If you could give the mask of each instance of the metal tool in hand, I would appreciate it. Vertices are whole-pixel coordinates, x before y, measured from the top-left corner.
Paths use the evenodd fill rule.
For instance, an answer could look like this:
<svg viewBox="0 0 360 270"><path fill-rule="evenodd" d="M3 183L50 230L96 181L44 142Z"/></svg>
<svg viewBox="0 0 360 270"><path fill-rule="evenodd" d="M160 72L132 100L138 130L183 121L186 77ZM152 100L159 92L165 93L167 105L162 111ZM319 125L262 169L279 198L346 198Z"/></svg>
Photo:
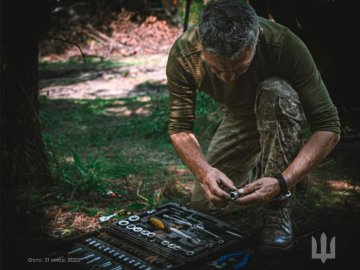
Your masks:
<svg viewBox="0 0 360 270"><path fill-rule="evenodd" d="M244 194L244 189L242 188L239 189L234 191L229 192L229 193L231 200L235 201L233 200L235 200Z"/></svg>
<svg viewBox="0 0 360 270"><path fill-rule="evenodd" d="M173 232L186 239L197 243L198 245L198 242L189 235L175 228L166 222L162 220L159 218L152 216L151 215L148 219L148 221L154 228L166 231L167 232Z"/></svg>
<svg viewBox="0 0 360 270"><path fill-rule="evenodd" d="M107 216L101 216L99 219L100 222L105 222L111 219L116 216L117 216L117 213L112 214Z"/></svg>

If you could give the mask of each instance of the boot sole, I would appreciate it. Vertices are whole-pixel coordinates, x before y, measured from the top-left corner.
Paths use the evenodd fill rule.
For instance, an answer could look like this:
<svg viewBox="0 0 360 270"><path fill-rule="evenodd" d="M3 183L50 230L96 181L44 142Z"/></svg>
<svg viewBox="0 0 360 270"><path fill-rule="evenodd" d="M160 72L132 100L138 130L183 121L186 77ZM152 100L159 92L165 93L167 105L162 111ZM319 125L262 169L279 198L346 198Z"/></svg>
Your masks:
<svg viewBox="0 0 360 270"><path fill-rule="evenodd" d="M286 247L282 247L266 246L261 246L260 245L259 250L262 254L269 255L284 254L289 253L292 249L294 245L294 243L292 240L291 244Z"/></svg>

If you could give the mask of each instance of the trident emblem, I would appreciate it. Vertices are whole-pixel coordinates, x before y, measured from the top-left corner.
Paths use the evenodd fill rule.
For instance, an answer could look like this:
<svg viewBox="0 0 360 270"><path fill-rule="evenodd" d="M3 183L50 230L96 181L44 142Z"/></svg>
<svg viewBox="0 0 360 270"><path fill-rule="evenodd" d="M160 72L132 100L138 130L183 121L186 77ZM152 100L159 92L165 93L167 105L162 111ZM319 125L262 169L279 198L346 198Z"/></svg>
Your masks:
<svg viewBox="0 0 360 270"><path fill-rule="evenodd" d="M313 236L312 239L312 259L321 259L322 263L326 263L324 262L328 259L335 259L335 236L331 239L330 244L330 253L328 253L326 252L327 246L327 237L324 232L323 232L320 238L320 253L317 253L317 242L315 238Z"/></svg>

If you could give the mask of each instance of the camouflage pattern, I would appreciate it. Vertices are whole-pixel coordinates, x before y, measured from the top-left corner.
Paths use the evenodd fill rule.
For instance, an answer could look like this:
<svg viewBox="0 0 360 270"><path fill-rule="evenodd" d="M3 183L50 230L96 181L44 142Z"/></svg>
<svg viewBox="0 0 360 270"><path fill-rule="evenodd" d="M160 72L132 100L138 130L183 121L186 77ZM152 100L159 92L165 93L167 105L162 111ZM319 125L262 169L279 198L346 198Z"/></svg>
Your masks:
<svg viewBox="0 0 360 270"><path fill-rule="evenodd" d="M238 187L264 176L272 176L284 170L296 156L302 145L302 132L306 119L297 93L286 80L276 77L271 77L260 83L257 89L254 111L247 114L237 115L225 109L224 117L211 142L207 154L207 158L210 164L225 173ZM256 229L254 224L260 225L259 221L262 211L259 207L239 210L234 203L230 203L227 207L219 209L207 201L200 185L198 183L192 197L191 206L195 209L218 217L222 217L228 222L242 229L239 225L249 223L252 229Z"/></svg>

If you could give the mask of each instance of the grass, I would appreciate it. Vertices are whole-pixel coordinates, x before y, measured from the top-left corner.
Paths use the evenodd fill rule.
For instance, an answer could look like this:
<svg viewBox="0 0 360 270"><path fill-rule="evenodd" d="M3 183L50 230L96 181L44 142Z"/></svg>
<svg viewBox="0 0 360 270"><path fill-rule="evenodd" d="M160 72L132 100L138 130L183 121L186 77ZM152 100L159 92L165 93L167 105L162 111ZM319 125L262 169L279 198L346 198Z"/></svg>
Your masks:
<svg viewBox="0 0 360 270"><path fill-rule="evenodd" d="M82 200L90 192L102 197L111 189L122 196L124 204L132 201L145 207L153 206L157 203L166 201L166 198L158 198L164 187L172 178L178 180L178 175L169 173L169 168L182 169L186 168L177 156L169 140L167 132L167 111L168 97L164 95L159 96L104 100L100 99L90 100L52 100L42 97L40 101L40 107L43 135L52 172L64 193L64 199L71 200ZM214 102L204 94L200 94L197 103L197 121L195 127L195 131L205 151L215 128L221 116L220 110ZM350 184L356 182L359 176L358 171L351 170L356 166L357 159L352 158L349 163L348 156L352 153L338 153L332 156L332 163L322 166L312 174L316 179L330 179L347 180ZM339 200L339 191L334 191L326 199L334 202ZM313 186L314 197L322 193L321 189L324 183ZM179 180L185 182L194 180L190 174L186 174ZM174 201L182 198L169 198Z"/></svg>
<svg viewBox="0 0 360 270"><path fill-rule="evenodd" d="M83 100L71 99L49 99L44 96L40 97L40 117L43 130L42 134L55 183L52 190L45 193L32 192L28 202L28 207L33 209L55 205L77 215L82 212L84 216L95 218L101 215L117 212L122 215L156 207L168 202L188 203L190 199L195 178L177 156L169 140L167 131L168 111L168 96L160 93L152 96L141 96L132 98ZM331 209L335 208L340 210L355 209L359 208L360 173L358 168L359 160L359 152L357 148L345 150L337 148L324 163L311 173L312 178L310 192L305 203L296 204L299 219L312 215L319 217L319 213L325 214L331 217ZM194 130L205 152L215 129L221 118L221 111L217 104L205 94L200 93L197 100L197 119ZM151 87L152 82L146 82L147 86ZM54 226L58 226L54 217Z"/></svg>
<svg viewBox="0 0 360 270"><path fill-rule="evenodd" d="M96 198L105 198L110 190L117 194L116 201L119 209L127 209L133 211L146 207L154 207L170 200L180 202L188 200L190 193L181 192L182 187L193 180L192 175L186 172L178 174L178 170L183 171L185 167L178 158L169 140L167 129L167 111L168 97L164 95L157 96L104 100L100 99L90 100L52 100L41 96L40 103L40 115L43 129L42 133L48 156L52 173L56 179L57 189L61 191L61 198L76 211L90 207L88 200L89 194ZM200 120L194 129L205 149L213 131L217 124L221 113L217 105L202 93L197 102L197 116ZM170 198L165 196L167 188L173 192Z"/></svg>

